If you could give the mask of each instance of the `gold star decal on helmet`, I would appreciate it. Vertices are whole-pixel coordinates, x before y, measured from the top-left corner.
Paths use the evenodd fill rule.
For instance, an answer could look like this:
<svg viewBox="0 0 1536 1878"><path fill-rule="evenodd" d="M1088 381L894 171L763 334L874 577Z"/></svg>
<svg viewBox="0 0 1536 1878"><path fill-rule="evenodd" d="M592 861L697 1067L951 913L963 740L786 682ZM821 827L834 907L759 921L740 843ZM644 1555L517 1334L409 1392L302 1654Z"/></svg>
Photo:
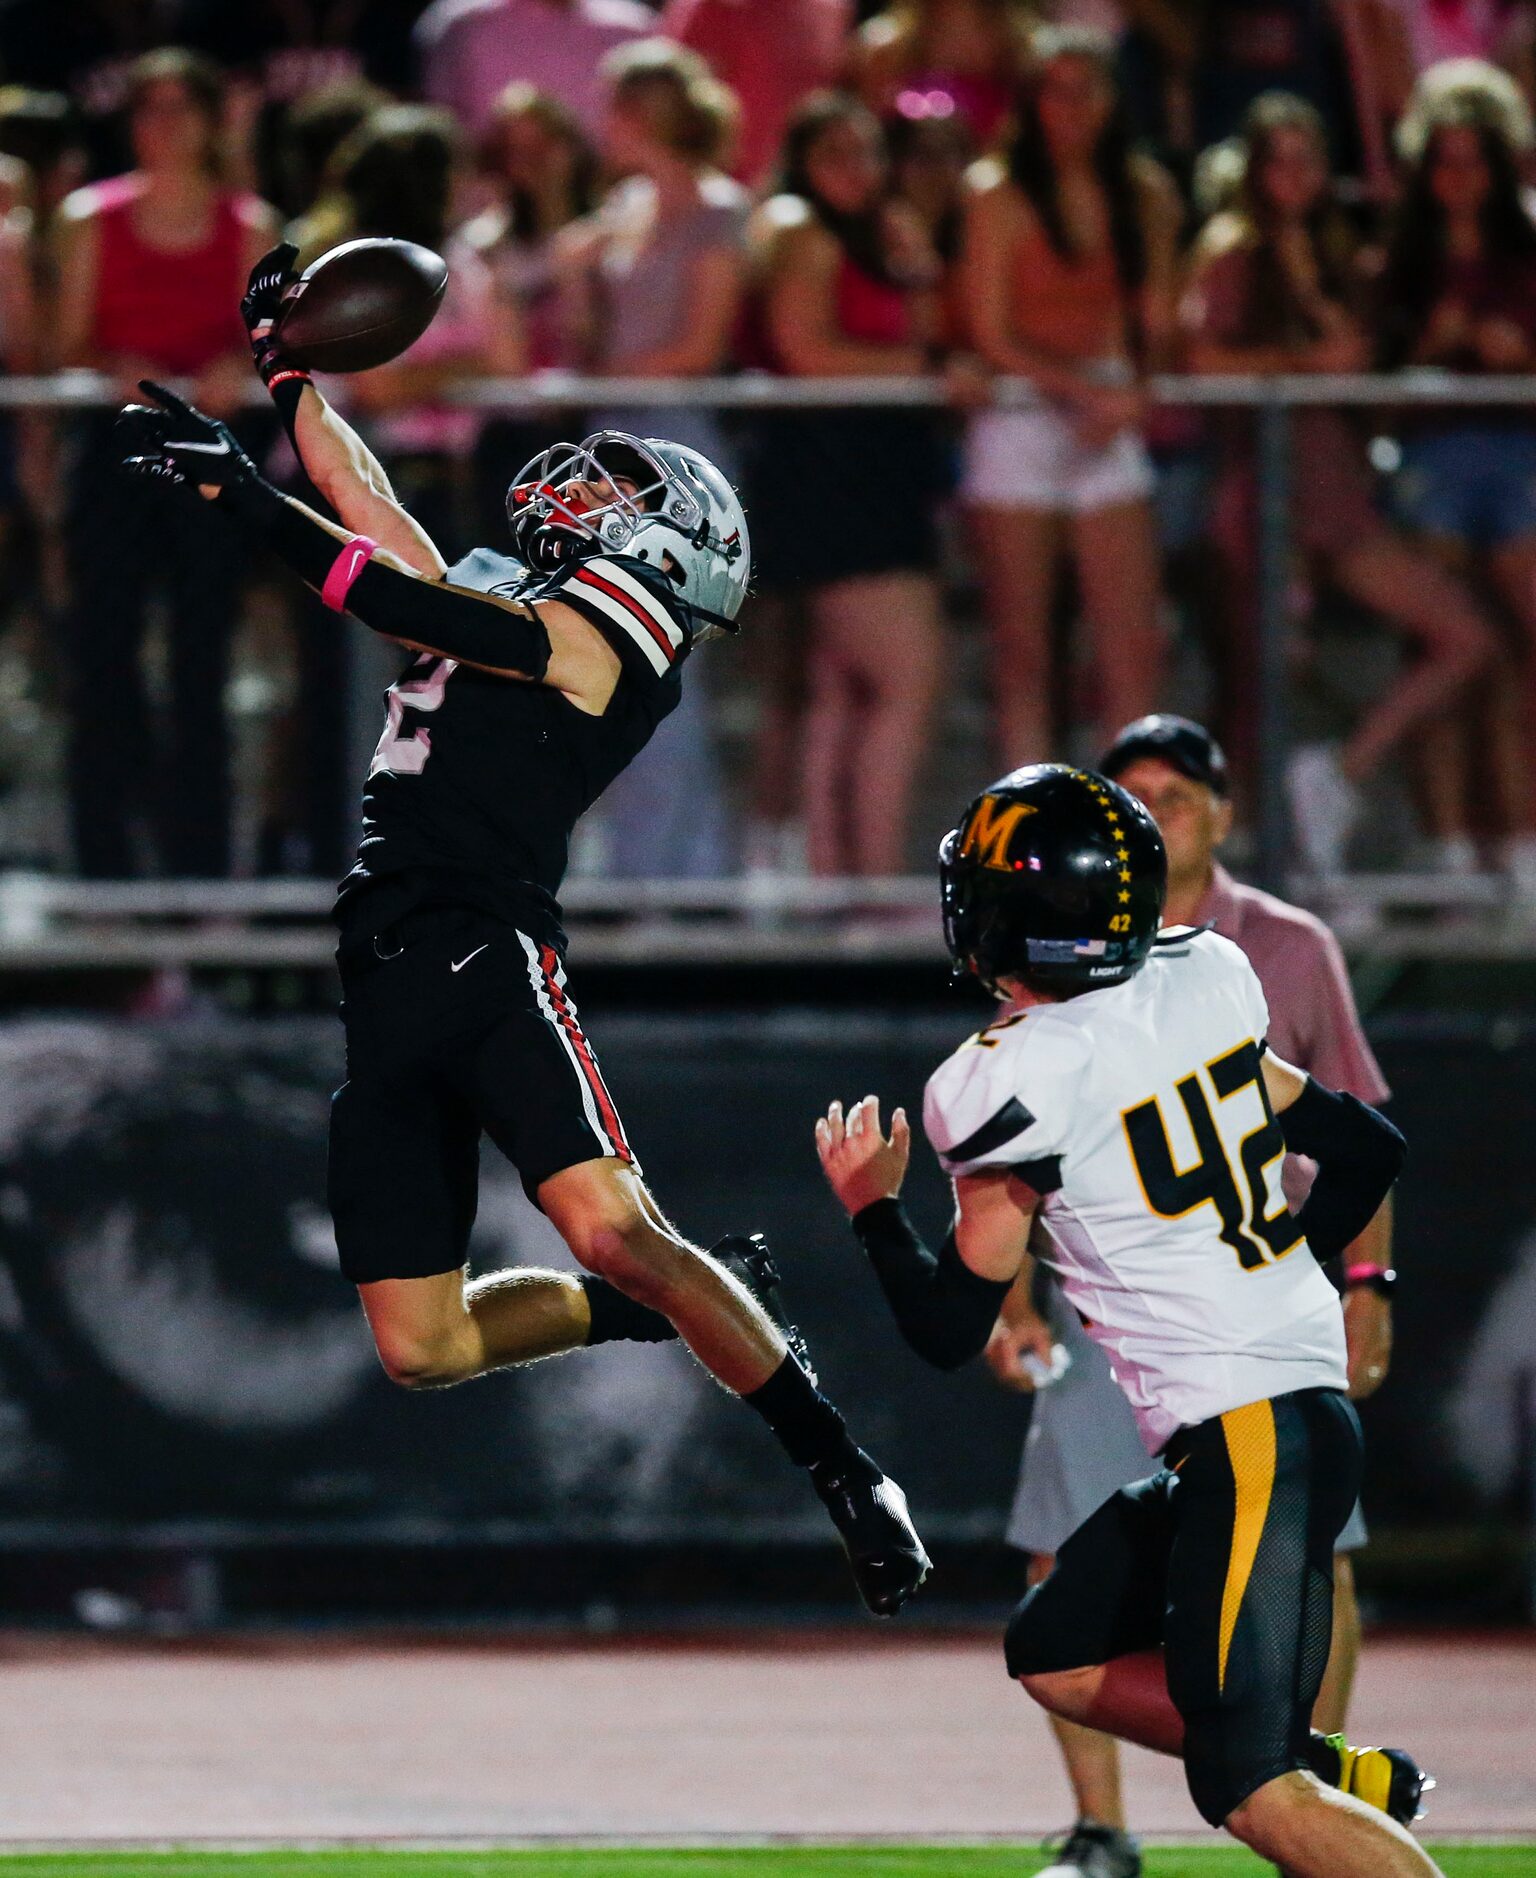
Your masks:
<svg viewBox="0 0 1536 1878"><path fill-rule="evenodd" d="M1120 903L1128 903L1131 897L1128 891L1122 889L1117 896Z"/></svg>
<svg viewBox="0 0 1536 1878"><path fill-rule="evenodd" d="M1122 847L1116 850L1117 859L1123 862L1128 861L1129 857L1128 851Z"/></svg>
<svg viewBox="0 0 1536 1878"><path fill-rule="evenodd" d="M1130 870L1126 868L1120 868L1118 876L1121 882L1129 882L1132 878Z"/></svg>

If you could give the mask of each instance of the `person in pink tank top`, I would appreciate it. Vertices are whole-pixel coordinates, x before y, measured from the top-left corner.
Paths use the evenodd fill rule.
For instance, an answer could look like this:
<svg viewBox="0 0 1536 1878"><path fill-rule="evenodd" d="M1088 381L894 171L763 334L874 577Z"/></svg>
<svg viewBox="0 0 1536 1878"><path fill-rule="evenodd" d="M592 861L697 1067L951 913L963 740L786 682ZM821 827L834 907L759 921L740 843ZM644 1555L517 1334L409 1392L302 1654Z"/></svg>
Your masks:
<svg viewBox="0 0 1536 1878"><path fill-rule="evenodd" d="M66 525L73 590L66 617L71 694L70 788L77 865L90 877L122 877L141 871L148 834L160 864L175 875L214 876L229 871L229 744L222 697L243 562L233 543L192 504L183 515L149 502L117 476L104 447L106 418L92 416L78 425ZM73 193L60 209L55 363L105 372L116 395L133 395L140 377L190 379L203 407L232 414L244 396L250 364L237 304L250 266L274 238L274 218L258 199L226 189L218 171L221 83L215 70L193 53L169 50L149 55L135 67L128 108L135 169ZM140 662L148 602L156 588L168 599L170 700L164 724L153 722Z"/></svg>

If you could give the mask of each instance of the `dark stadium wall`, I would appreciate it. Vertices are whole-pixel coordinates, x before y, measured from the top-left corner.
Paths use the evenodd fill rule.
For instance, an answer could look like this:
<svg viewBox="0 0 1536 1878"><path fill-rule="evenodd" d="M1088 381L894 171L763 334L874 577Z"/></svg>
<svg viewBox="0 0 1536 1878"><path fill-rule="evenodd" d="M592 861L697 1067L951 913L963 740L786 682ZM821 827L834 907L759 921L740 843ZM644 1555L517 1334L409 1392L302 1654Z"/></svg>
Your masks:
<svg viewBox="0 0 1536 1878"><path fill-rule="evenodd" d="M820 1513L764 1434L677 1347L615 1346L424 1398L393 1391L380 1374L351 1292L338 1277L324 1201L324 1140L339 1039L329 1020L210 1020L158 1028L89 1020L22 1020L0 1029L0 1530L14 1541L175 1521L277 1539L319 1532L565 1542L820 1541ZM608 1019L601 1031L604 1066L655 1191L688 1233L705 1243L727 1230L766 1229L786 1269L788 1292L838 1400L907 1487L931 1534L953 1543L1000 1535L1027 1413L977 1366L950 1378L925 1370L898 1339L856 1245L819 1181L810 1126L829 1098L874 1092L917 1113L926 1072L967 1027L965 1018L840 1015ZM1412 1156L1399 1196L1400 1331L1392 1380L1364 1412L1370 1444L1366 1508L1384 1545L1395 1531L1518 1525L1528 1507L1536 1310L1536 1166L1529 1147L1536 1078L1527 1032L1507 1020L1411 1018L1374 1030ZM570 1261L509 1170L487 1155L474 1263ZM937 1233L947 1195L929 1154L918 1152L912 1209Z"/></svg>

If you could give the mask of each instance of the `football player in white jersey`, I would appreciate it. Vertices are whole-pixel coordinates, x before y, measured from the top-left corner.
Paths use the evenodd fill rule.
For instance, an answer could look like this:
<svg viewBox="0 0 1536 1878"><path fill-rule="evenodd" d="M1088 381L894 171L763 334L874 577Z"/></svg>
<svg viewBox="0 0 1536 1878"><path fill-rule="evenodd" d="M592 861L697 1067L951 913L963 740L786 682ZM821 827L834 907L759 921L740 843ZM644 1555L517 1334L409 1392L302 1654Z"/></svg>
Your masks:
<svg viewBox="0 0 1536 1878"><path fill-rule="evenodd" d="M926 1247L899 1203L910 1133L899 1110L886 1137L873 1096L817 1123L818 1151L908 1342L931 1363L950 1368L981 1352L1030 1241L1111 1361L1159 1472L1113 1496L1062 1545L1053 1571L1024 1598L1007 1631L1009 1670L1048 1711L1182 1758L1198 1810L1296 1878L1421 1878L1438 1870L1402 1825L1339 1787L1340 1758L1309 1726L1331 1639L1332 1545L1356 1498L1361 1462L1360 1426L1349 1403L1341 1305L1318 1264L1356 1237L1396 1180L1403 1138L1373 1109L1322 1087L1266 1052L1266 1000L1243 953L1213 932L1159 931L1167 861L1152 817L1120 787L1088 771L1045 764L1014 772L977 797L940 851L945 933L953 961L1002 1000L1000 1016L941 1065L928 1086L924 1124L957 1193L955 1227L937 1255ZM1320 1171L1302 1211L1290 1214L1279 1181L1285 1148L1311 1155Z"/></svg>

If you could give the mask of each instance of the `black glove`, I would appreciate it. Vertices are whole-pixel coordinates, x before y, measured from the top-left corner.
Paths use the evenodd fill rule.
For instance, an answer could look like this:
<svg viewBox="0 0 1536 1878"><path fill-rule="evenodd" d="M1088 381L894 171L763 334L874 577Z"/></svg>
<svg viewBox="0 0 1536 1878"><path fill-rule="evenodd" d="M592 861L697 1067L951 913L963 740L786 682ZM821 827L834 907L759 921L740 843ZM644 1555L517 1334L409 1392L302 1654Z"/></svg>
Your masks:
<svg viewBox="0 0 1536 1878"><path fill-rule="evenodd" d="M250 341L255 367L269 393L275 395L279 383L310 383L308 372L288 359L274 336L275 323L286 296L298 279L292 270L299 251L295 244L283 241L254 263L239 309Z"/></svg>
<svg viewBox="0 0 1536 1878"><path fill-rule="evenodd" d="M128 472L168 486L217 485L223 499L237 491L253 489L262 484L258 470L225 423L210 418L154 381L140 381L140 388L156 405L129 404L120 414L114 431L124 467Z"/></svg>

